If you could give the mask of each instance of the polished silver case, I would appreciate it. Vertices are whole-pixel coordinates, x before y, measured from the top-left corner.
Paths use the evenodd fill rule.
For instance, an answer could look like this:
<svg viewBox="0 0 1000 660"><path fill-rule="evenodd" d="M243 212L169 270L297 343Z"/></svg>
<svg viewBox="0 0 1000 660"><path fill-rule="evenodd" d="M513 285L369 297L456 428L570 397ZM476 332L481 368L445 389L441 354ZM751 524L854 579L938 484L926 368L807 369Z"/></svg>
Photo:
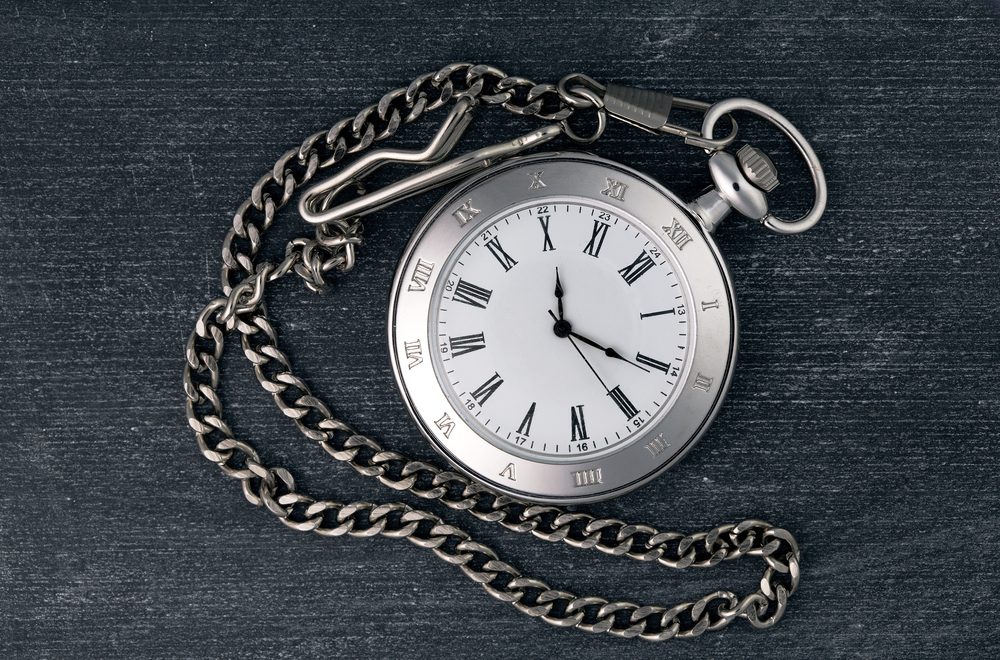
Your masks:
<svg viewBox="0 0 1000 660"><path fill-rule="evenodd" d="M391 360L396 380L411 415L431 444L461 472L499 491L529 501L564 504L595 501L617 496L643 485L681 459L700 438L716 415L731 381L737 346L737 316L730 275L721 254L689 206L666 188L636 170L587 153L554 152L513 159L462 182L431 209L417 227L400 260L392 286L388 324ZM453 251L501 211L541 198L584 199L611 208L646 228L673 262L687 299L690 340L682 375L663 411L621 446L593 457L583 456L573 460L531 454L478 434L440 386L429 351L436 349L436 331L431 329L432 303ZM609 178L628 185L623 201L603 194ZM471 199L480 213L463 225L459 209ZM544 169L544 188L529 188L530 174ZM690 240L678 248L678 224Z"/></svg>

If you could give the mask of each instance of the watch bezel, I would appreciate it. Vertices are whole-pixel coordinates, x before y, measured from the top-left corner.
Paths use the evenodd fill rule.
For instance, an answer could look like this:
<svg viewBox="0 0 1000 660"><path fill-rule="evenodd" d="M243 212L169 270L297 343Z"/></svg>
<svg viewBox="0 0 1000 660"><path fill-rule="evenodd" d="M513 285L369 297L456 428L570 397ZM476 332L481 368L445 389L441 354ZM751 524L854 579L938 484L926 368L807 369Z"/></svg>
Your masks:
<svg viewBox="0 0 1000 660"><path fill-rule="evenodd" d="M738 338L738 324L730 274L717 247L685 203L666 188L634 169L591 154L574 152L548 152L509 160L461 182L435 204L416 227L398 264L391 291L388 322L391 362L396 382L409 413L431 445L462 473L514 497L544 503L583 503L618 496L648 482L679 461L696 444L716 416L731 382ZM430 352L437 343L428 330L433 295L453 251L506 207L554 196L591 199L618 207L655 237L677 266L687 292L692 345L677 386L678 394L668 411L617 450L592 458L582 454L579 461L551 461L507 450L476 432L438 384ZM626 199L599 197L609 177L627 185ZM471 198L480 212L465 224L454 214ZM675 220L691 240L680 248L669 238ZM412 366L405 343L420 340L421 360ZM529 175L544 168L545 188L529 188ZM418 260L435 265L426 278L413 279ZM664 211L671 211L668 220L651 224L650 219L665 217ZM703 389L706 378L711 381L708 392Z"/></svg>

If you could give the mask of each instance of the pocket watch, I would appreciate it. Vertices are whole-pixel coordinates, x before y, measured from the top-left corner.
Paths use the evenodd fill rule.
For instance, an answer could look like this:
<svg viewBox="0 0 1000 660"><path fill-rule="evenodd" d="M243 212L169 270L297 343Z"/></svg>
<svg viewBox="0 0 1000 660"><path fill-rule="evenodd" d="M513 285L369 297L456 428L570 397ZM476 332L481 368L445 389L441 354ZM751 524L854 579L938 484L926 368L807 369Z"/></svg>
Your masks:
<svg viewBox="0 0 1000 660"><path fill-rule="evenodd" d="M638 487L678 460L703 432L717 410L731 377L737 337L737 320L730 278L721 256L690 208L674 194L638 171L590 154L553 152L521 158L492 167L458 186L432 209L418 227L401 260L392 289L389 320L390 348L396 381L415 420L435 448L460 470L500 491L532 501L566 504L608 498Z"/></svg>
<svg viewBox="0 0 1000 660"><path fill-rule="evenodd" d="M802 135L773 109L748 99L733 99L706 109L702 135L688 141L713 150L708 165L714 187L689 203L636 169L584 152L555 152L509 157L566 131L565 123L440 165L385 193L395 201L477 170L431 208L416 229L398 265L391 292L388 331L392 366L403 400L424 436L455 468L495 490L534 502L569 504L607 499L641 486L683 457L714 419L731 380L737 344L737 314L730 274L710 234L731 209L787 234L814 226L825 206L825 183L818 159ZM746 144L734 155L717 145L731 143L737 126L724 141L712 140L714 122L740 108L765 117L792 139L811 168L817 194L812 212L792 223L769 214L766 194L779 185L775 166L764 153ZM299 203L304 219L320 224L385 207L376 199L329 209L332 194L394 156L374 154L366 169L346 173L314 187ZM663 127L673 98L620 86L602 86L604 111L649 130ZM437 136L441 144L452 145L467 125L471 105L460 104ZM577 89L597 101L590 87Z"/></svg>
<svg viewBox="0 0 1000 660"><path fill-rule="evenodd" d="M816 225L826 206L826 183L817 156L801 133L777 111L755 100L736 98L710 104L569 74L557 84L539 85L488 66L455 63L417 79L284 154L241 205L223 249L223 294L203 309L187 347L185 378L189 420L203 454L242 484L245 496L295 529L333 535L405 537L456 564L494 596L557 625L657 640L693 636L743 617L761 628L778 621L799 579L799 549L787 531L753 519L687 535L558 508L618 496L646 483L681 459L702 436L718 412L732 377L739 334L731 276L711 233L733 210L779 233L798 233ZM285 414L329 455L390 486L541 538L678 568L712 566L725 559L759 555L768 565L758 590L741 598L725 590L669 608L581 597L525 576L433 513L402 504L318 500L300 492L286 468L265 465L251 445L236 439L223 419L217 366L226 333L239 332L258 379ZM452 186L418 224L397 266L390 294L387 349L399 391L418 429L450 465L444 469L408 458L351 429L295 374L262 305L266 284L294 271L315 291L354 268L364 216L444 184ZM602 136L609 117L655 135L673 135L707 154L711 185L695 199L684 200L652 177L586 150ZM809 169L815 194L811 210L796 220L784 221L769 211L767 196L778 184L777 170L767 155L747 143L736 149L736 112L754 113L776 127L794 144ZM482 106L498 106L543 120L530 131L506 142L450 156ZM279 209L308 181L298 212L315 227L315 237L292 240L279 263L261 261L258 250ZM453 104L431 140L419 150L370 147L426 113ZM418 171L377 190L365 190L364 180L388 163L416 165ZM699 128L687 128L669 119L675 109L702 114ZM537 150L559 137L584 149ZM337 165L339 172L314 184L313 175ZM717 136L720 121L729 124L725 136Z"/></svg>

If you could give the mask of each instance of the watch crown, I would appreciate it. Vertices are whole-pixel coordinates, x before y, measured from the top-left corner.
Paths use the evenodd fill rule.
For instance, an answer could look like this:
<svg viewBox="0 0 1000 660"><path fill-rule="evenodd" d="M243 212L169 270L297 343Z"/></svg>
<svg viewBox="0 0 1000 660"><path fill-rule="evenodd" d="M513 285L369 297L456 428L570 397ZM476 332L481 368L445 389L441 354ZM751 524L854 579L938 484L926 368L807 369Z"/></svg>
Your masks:
<svg viewBox="0 0 1000 660"><path fill-rule="evenodd" d="M772 192L779 184L776 169L773 163L767 155L748 144L738 149L737 156L740 168L749 181L757 187L766 192Z"/></svg>

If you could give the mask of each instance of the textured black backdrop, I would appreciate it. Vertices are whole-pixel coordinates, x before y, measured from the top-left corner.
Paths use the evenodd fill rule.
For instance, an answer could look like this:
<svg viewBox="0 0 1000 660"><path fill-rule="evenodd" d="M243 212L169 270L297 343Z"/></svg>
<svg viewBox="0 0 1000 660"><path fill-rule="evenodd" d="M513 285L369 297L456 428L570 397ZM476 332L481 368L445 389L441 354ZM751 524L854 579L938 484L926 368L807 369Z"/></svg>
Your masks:
<svg viewBox="0 0 1000 660"><path fill-rule="evenodd" d="M0 239L3 454L0 487L0 648L5 656L451 655L584 657L629 656L994 656L999 652L998 361L997 114L1000 50L996 8L984 3L773 3L583 2L510 5L458 2L315 6L309 3L150 5L0 3L0 169L3 185ZM765 633L738 622L725 632L667 648L553 629L491 599L456 570L404 541L323 539L290 531L243 500L236 486L199 456L183 416L182 347L195 313L216 292L220 244L232 212L277 154L418 74L461 60L489 62L540 81L574 70L709 100L744 94L777 106L802 127L823 159L830 185L830 210L814 232L784 238L738 222L723 227L717 238L732 267L742 313L741 364L729 399L711 432L680 466L652 484L593 511L688 531L756 515L793 529L804 546L804 578L783 623ZM383 337L388 283L410 229L432 199L426 196L373 218L359 268L326 298L283 284L270 302L288 351L307 378L355 427L413 455L437 460L413 428L394 389ZM666 603L720 586L752 587L760 564L745 562L706 573L676 573L551 545L446 513L530 573L574 591ZM312 448L276 411L235 352L224 364L236 432L293 470L307 489L336 498L397 499ZM697 153L614 126L596 151L649 172L690 196L706 181ZM509 121L475 129L481 144L524 126ZM303 233L301 222L289 211L278 219L285 237Z"/></svg>

